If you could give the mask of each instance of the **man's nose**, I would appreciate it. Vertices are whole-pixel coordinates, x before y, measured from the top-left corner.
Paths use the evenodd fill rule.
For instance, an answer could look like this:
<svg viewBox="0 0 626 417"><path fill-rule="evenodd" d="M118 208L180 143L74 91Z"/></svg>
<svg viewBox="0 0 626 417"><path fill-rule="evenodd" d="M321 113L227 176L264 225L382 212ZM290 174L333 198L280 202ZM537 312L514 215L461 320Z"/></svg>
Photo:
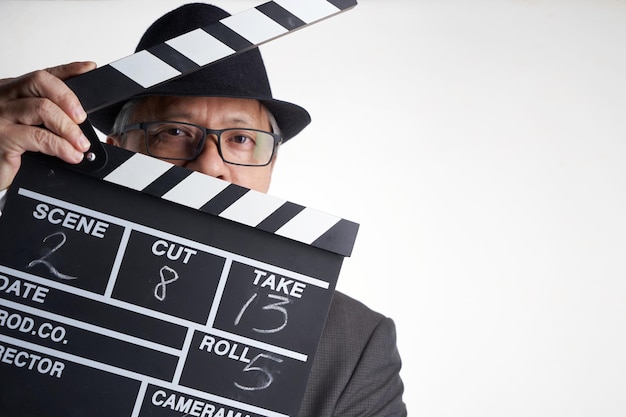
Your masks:
<svg viewBox="0 0 626 417"><path fill-rule="evenodd" d="M228 171L226 164L220 156L216 139L209 136L206 140L202 150L198 157L186 165L187 168L224 180L229 180L227 177Z"/></svg>

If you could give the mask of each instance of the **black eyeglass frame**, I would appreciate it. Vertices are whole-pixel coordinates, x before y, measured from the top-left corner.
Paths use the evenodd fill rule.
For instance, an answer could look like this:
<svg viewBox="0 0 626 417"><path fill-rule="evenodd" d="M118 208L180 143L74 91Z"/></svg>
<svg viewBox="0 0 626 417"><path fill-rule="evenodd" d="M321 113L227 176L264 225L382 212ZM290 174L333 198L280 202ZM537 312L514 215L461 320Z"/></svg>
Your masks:
<svg viewBox="0 0 626 417"><path fill-rule="evenodd" d="M260 167L269 165L273 159L277 148L282 142L282 136L279 134L259 129L249 128L241 128L211 129L198 125L192 123L175 121L152 121L133 124L125 126L117 135L121 136L133 130L142 130L144 133L144 141L147 155L160 159L187 161L193 161L200 155L204 147L206 139L209 134L217 136L217 145L218 153L224 162L232 165L243 166ZM150 151L148 143L148 127L155 124L168 124L166 123L191 126L198 128L203 132L203 136L198 144L193 157L183 158L172 158L154 155ZM231 131L234 130L243 130L268 134L273 137L274 141L271 154L268 161L263 164L246 164L229 161L224 157L221 147L221 136L223 132Z"/></svg>

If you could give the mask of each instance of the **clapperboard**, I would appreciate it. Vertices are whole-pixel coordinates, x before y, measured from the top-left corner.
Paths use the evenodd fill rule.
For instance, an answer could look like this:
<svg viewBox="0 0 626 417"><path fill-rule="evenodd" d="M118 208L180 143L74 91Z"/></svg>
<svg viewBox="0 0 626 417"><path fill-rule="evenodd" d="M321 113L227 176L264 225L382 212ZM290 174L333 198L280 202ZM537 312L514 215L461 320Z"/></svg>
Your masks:
<svg viewBox="0 0 626 417"><path fill-rule="evenodd" d="M297 415L343 259L351 253L358 227L356 223L229 183L160 160L103 144L92 134L92 147L84 162L74 167L55 159L33 154L24 156L22 168L8 193L0 224L0 416L293 416ZM185 75L185 71L164 71L168 58L143 51L69 81L88 113L176 76ZM238 19L246 18L245 27L265 27L265 37L250 39L249 48L353 7L356 1L284 0L267 3L219 22L235 31ZM149 75L135 72L137 65L150 67ZM103 83L112 87L94 94L94 86ZM226 56L222 55L197 64L199 68ZM202 28L204 37L210 37L211 28ZM246 49L229 47L232 55Z"/></svg>

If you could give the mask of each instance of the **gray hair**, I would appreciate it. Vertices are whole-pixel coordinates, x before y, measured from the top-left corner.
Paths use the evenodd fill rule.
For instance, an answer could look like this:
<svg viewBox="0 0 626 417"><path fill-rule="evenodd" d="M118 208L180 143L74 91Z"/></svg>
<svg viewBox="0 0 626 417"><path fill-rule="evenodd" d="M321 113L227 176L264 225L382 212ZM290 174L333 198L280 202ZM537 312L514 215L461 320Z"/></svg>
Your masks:
<svg viewBox="0 0 626 417"><path fill-rule="evenodd" d="M120 140L125 140L121 137L121 133L124 127L130 124L131 119L137 106L144 98L136 98L130 100L124 104L117 116L113 125L111 135L116 136L120 136ZM275 118L268 108L265 105L261 104L266 111L271 129L272 133L280 135L281 131Z"/></svg>
<svg viewBox="0 0 626 417"><path fill-rule="evenodd" d="M119 136L123 140L121 137L121 133L124 127L130 124L130 120L135 111L136 106L141 102L142 98L136 98L130 100L123 105L116 118L113 125L111 135L115 136Z"/></svg>

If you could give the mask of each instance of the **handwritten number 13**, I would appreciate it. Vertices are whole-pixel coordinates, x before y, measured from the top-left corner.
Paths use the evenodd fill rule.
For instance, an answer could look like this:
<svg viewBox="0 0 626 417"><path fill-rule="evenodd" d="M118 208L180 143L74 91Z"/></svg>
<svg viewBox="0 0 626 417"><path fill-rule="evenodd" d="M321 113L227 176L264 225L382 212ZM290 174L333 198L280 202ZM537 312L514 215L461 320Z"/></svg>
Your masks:
<svg viewBox="0 0 626 417"><path fill-rule="evenodd" d="M273 373L266 367L257 363L261 361L273 361L279 363L283 363L282 359L271 355L267 353L261 353L256 356L243 368L243 372L257 372L264 376L264 378L258 377L257 380L265 379L258 386L248 386L240 384L236 382L234 384L237 388L248 391L253 391L262 390L270 386L274 379ZM283 318L282 323L277 327L266 329L253 328L252 330L258 333L264 333L266 334L280 332L288 323L288 311L282 306L290 303L289 298L274 294L268 294L267 298L278 300L277 302L267 304L261 307L262 310L273 310L279 312ZM244 305L234 321L234 325L237 326L245 312L258 295L255 292Z"/></svg>
<svg viewBox="0 0 626 417"><path fill-rule="evenodd" d="M282 314L283 318L282 324L274 328L266 329L253 328L252 330L258 333L264 333L266 334L279 332L281 330L287 325L288 319L288 314L287 309L281 306L291 303L290 302L289 298L283 296L272 294L268 294L267 297L272 299L279 300L278 302L265 305L261 308L264 310L273 310L277 311ZM238 325L244 313L257 296L256 292L244 305L234 321L234 326Z"/></svg>

